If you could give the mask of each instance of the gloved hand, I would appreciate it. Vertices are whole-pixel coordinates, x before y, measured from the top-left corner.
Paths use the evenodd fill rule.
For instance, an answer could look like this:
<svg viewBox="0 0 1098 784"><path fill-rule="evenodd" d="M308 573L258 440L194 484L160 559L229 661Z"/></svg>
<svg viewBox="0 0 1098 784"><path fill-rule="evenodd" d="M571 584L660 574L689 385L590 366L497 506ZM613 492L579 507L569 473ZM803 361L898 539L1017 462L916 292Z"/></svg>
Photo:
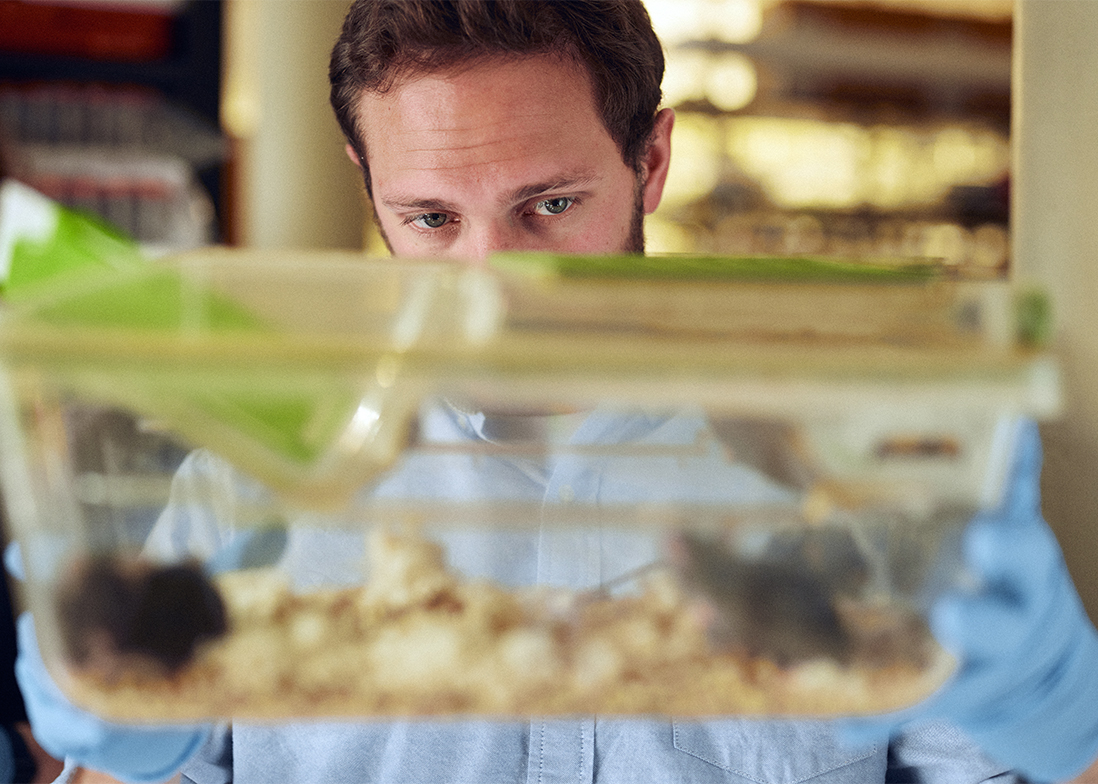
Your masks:
<svg viewBox="0 0 1098 784"><path fill-rule="evenodd" d="M919 705L896 714L842 721L839 734L852 746L883 739L902 723L943 718L966 732L991 758L1037 780L1060 781L1077 775L1098 757L1098 634L1087 616L1066 567L1058 543L1041 515L1039 483L1042 450L1036 424L1026 421L1019 426L1014 465L1001 507L978 515L965 530L963 547L966 563L979 579L980 589L950 594L938 600L930 612L930 627L941 644L959 657L960 669L938 693Z"/></svg>
<svg viewBox="0 0 1098 784"><path fill-rule="evenodd" d="M50 677L40 654L31 615L25 612L18 620L18 657L16 663L16 674L35 737L43 748L58 759L70 759L85 767L107 773L123 781L140 784L168 780L204 743L210 731L210 727L170 725L155 727L127 726L109 723L71 704Z"/></svg>

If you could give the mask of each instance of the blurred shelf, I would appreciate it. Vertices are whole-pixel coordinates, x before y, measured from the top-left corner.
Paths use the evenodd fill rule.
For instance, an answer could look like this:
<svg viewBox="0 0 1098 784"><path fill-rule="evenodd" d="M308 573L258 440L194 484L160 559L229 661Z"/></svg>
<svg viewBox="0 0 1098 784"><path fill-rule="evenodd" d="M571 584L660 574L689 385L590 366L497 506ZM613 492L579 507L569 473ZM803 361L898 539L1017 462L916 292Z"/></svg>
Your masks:
<svg viewBox="0 0 1098 784"><path fill-rule="evenodd" d="M71 2L0 0L0 22L22 22L17 28L8 23L0 32L0 131L16 151L12 157L28 181L67 204L88 209L109 220L148 213L142 206L154 191L182 194L179 177L161 178L155 172L175 170L179 161L191 167L216 216L214 226L221 225L222 184L227 164L227 148L219 141L222 46L222 0L166 0L128 4L90 0ZM172 196L182 214L168 223L192 218L194 199ZM132 232L151 222L136 219L119 227Z"/></svg>
<svg viewBox="0 0 1098 784"><path fill-rule="evenodd" d="M652 232L651 249L742 253L832 252L842 255L930 254L1002 269L1008 262L1012 19L1007 2L958 3L887 0L680 0L688 5L675 19L672 6L660 7L673 29L673 45L668 48L664 100L677 111L675 159ZM713 21L720 12L739 13L747 21L734 36Z"/></svg>
<svg viewBox="0 0 1098 784"><path fill-rule="evenodd" d="M151 59L135 59L125 52L120 57L110 58L108 45L96 56L66 54L48 41L43 43L38 52L3 47L4 36L0 33L0 80L27 80L123 83L149 86L188 106L216 123L219 110L222 0L189 0L175 5L166 22L169 36L159 56ZM49 5L40 3L26 4L0 0L0 15L6 6ZM77 47L85 53L95 48ZM150 55L156 50L150 46ZM105 3L107 9L115 7Z"/></svg>

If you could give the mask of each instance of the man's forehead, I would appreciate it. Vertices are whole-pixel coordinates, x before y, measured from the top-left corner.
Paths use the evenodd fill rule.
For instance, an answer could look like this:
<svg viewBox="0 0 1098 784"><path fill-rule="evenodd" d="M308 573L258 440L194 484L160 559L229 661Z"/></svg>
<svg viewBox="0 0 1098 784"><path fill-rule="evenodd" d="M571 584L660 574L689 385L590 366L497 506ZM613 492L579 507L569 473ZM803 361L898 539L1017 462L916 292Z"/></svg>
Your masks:
<svg viewBox="0 0 1098 784"><path fill-rule="evenodd" d="M595 111L590 84L585 71L569 60L544 56L477 63L457 70L416 75L402 79L385 93L365 93L359 105L360 126L372 174L419 171L458 174L467 171L510 167L538 157L564 156L560 166L576 168L584 155L616 148Z"/></svg>
<svg viewBox="0 0 1098 784"><path fill-rule="evenodd" d="M519 106L550 106L562 97L573 99L582 95L594 110L592 84L587 70L570 58L547 54L482 58L433 71L413 71L398 77L385 92L364 92L359 119L368 119L364 114L371 107L381 107L391 112L399 111L439 120L456 117L461 114L472 115L489 113L504 114L511 108Z"/></svg>

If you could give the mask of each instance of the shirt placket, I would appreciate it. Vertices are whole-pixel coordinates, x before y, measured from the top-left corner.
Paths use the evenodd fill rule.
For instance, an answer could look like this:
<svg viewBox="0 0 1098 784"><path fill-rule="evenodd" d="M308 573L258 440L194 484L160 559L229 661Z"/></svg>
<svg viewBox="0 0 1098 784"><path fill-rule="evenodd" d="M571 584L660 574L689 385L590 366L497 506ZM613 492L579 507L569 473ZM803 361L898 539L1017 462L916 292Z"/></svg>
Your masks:
<svg viewBox="0 0 1098 784"><path fill-rule="evenodd" d="M594 781L594 716L580 719L538 719L531 722L527 784L571 784ZM543 520L539 533L537 576L538 583L576 590L597 586L601 579L601 532L596 528L556 526L552 522L553 515L548 515L548 520ZM575 460L563 459L553 466L547 485L544 506L564 504L594 500L597 487L597 472Z"/></svg>

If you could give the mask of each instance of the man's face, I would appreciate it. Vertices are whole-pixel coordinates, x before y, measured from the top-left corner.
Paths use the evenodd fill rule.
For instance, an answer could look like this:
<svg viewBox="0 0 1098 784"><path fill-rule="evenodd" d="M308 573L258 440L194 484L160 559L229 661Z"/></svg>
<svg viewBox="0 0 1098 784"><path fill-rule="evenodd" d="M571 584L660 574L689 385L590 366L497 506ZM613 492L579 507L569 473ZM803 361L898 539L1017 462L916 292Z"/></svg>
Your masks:
<svg viewBox="0 0 1098 784"><path fill-rule="evenodd" d="M388 93L365 93L358 105L378 222L391 251L397 256L447 258L477 262L501 250L539 250L572 253L608 253L643 250L642 217L657 207L666 176L673 113L666 109L659 115L653 140L638 172L627 166L596 112L586 72L572 62L547 56L483 62L457 71L416 75L399 82Z"/></svg>

